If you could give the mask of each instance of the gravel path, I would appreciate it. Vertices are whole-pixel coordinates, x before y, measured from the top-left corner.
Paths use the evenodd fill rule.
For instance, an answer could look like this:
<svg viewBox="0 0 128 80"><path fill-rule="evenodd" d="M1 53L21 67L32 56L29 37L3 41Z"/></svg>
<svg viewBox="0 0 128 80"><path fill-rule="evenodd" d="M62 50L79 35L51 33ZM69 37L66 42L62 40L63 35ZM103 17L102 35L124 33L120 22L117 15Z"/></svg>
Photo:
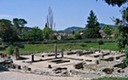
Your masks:
<svg viewBox="0 0 128 80"><path fill-rule="evenodd" d="M90 79L83 78L77 77L55 77L51 76L53 77L49 76L38 75L32 74L26 74L17 72L3 71L5 72L0 72L0 80L92 80Z"/></svg>

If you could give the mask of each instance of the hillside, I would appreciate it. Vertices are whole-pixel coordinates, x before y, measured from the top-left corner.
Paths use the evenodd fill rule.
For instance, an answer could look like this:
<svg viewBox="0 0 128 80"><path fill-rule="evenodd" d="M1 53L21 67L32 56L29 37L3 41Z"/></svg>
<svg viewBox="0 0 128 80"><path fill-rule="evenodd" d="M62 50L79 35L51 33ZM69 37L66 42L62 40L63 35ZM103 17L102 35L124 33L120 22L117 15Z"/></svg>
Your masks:
<svg viewBox="0 0 128 80"><path fill-rule="evenodd" d="M103 27L108 25L109 26L115 28L117 26L108 24L100 23L99 26L100 28L104 28Z"/></svg>
<svg viewBox="0 0 128 80"><path fill-rule="evenodd" d="M73 26L71 27L69 27L63 30L58 31L56 32L65 33L71 33L74 32L72 31L77 32L85 28Z"/></svg>

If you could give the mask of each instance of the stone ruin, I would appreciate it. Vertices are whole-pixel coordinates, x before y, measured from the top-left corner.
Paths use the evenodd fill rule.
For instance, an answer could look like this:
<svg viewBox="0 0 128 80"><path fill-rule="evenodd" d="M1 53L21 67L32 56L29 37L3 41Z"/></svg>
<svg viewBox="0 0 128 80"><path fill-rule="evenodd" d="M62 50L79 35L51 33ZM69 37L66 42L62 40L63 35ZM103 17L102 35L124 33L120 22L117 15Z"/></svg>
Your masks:
<svg viewBox="0 0 128 80"><path fill-rule="evenodd" d="M126 63L118 63L120 64L116 64L112 67L115 67L123 69L127 67L125 64Z"/></svg>
<svg viewBox="0 0 128 80"><path fill-rule="evenodd" d="M17 60L20 59L19 48L17 47L15 47L13 54L15 59Z"/></svg>
<svg viewBox="0 0 128 80"><path fill-rule="evenodd" d="M29 62L36 62L36 59L38 58L33 58L37 56L39 57L39 55L41 59L38 59L43 62L43 61L47 61L48 62L47 69L50 70L51 70L51 72L39 71L40 70L34 71L29 67L27 66L22 66L14 64L13 64L12 68L15 69L26 72L30 72L36 74L44 74L51 75L68 76L70 73L75 74L84 74L88 73L92 74L89 72L94 72L96 74L99 69L98 68L98 67L102 69L101 72L104 72L106 74L113 74L113 73L115 69L112 67L116 67L118 66L119 68L119 65L109 64L111 65L115 65L111 67L108 65L107 67L107 62L112 62L118 59L121 59L119 58L124 56L123 55L119 55L115 56L114 54L114 57L111 53L107 52L99 53L98 51L94 52L96 51L83 51L71 50L71 51L63 52L63 51L60 53L56 51L55 50L56 54L55 53L39 54L32 54L31 57L31 61ZM74 67L70 69L70 67L66 66L65 65L65 64L71 65ZM123 71L121 70L117 70L119 73L123 73ZM72 64L73 59L75 61L77 61ZM100 64L104 62L105 62L105 64ZM49 58L50 58L52 57L52 58L50 61ZM18 52L18 50L14 51L17 52ZM66 52L66 54L64 53ZM122 65L121 63L120 65ZM49 59L46 59L47 58ZM67 64L66 63L67 61ZM82 71L84 72L81 72Z"/></svg>
<svg viewBox="0 0 128 80"><path fill-rule="evenodd" d="M105 69L101 70L107 74L112 74L114 70L113 68L103 68Z"/></svg>
<svg viewBox="0 0 128 80"><path fill-rule="evenodd" d="M84 67L83 63L78 63L74 65L75 69L83 69Z"/></svg>
<svg viewBox="0 0 128 80"><path fill-rule="evenodd" d="M68 72L67 68L63 67L62 69L62 67L58 67L58 68L53 69L53 72L56 74L67 75L68 73Z"/></svg>

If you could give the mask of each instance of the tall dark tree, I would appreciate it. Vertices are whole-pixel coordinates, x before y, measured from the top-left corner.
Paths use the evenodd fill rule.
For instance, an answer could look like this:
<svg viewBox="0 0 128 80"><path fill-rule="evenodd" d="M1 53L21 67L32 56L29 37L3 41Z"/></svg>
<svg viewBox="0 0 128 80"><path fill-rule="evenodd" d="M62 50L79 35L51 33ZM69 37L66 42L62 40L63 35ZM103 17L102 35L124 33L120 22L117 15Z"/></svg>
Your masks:
<svg viewBox="0 0 128 80"><path fill-rule="evenodd" d="M21 34L23 31L24 26L25 28L25 24L27 24L27 21L25 19L21 19L20 17L20 19L16 18L14 18L13 21L14 26L17 31L18 34Z"/></svg>
<svg viewBox="0 0 128 80"><path fill-rule="evenodd" d="M98 20L94 12L93 12L91 9L90 14L87 21L86 29L84 34L85 36L85 38L101 38L101 36L99 32L100 28L99 26L99 22L96 20Z"/></svg>
<svg viewBox="0 0 128 80"><path fill-rule="evenodd" d="M47 22L46 23L49 28L51 28L52 31L53 29L54 23L53 18L53 14L51 6L50 8L49 6L47 18Z"/></svg>
<svg viewBox="0 0 128 80"><path fill-rule="evenodd" d="M0 22L0 37L1 37L3 41L13 41L16 36L15 32L12 27L11 21L6 19L1 19Z"/></svg>
<svg viewBox="0 0 128 80"><path fill-rule="evenodd" d="M19 39L17 40L21 39L19 40L23 40L24 36L26 36L28 35L25 35L27 30L26 31L25 24L27 24L27 21L24 19L18 18L14 18L13 21L13 28L16 32L16 34L17 34Z"/></svg>
<svg viewBox="0 0 128 80"><path fill-rule="evenodd" d="M89 23L85 26L88 28L93 28L97 26L99 26L99 24L97 20L98 20L94 12L91 10L90 13L89 18L88 16L87 23Z"/></svg>

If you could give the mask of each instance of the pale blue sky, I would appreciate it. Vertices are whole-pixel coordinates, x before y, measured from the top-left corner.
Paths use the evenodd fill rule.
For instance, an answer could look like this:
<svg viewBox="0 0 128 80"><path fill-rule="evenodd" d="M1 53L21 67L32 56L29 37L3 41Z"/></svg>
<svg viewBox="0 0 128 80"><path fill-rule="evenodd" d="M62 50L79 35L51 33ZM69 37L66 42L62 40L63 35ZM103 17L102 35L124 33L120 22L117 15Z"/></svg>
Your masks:
<svg viewBox="0 0 128 80"><path fill-rule="evenodd" d="M116 6L115 7L109 6L102 0L99 0L97 3L96 0L0 0L0 19L5 18L12 20L12 19L16 17L18 18L22 18L24 19L29 23L25 26L35 27L33 26L38 26L42 29L43 29L46 22L46 17L48 13L48 10L49 6L51 7L54 15L54 21L56 24L55 30L62 30L68 27L75 26L85 27L85 26L87 19L88 15L89 17L90 10L93 10L94 12L97 16L99 22L101 23L110 24L114 24L114 22L112 22L111 17L121 17L121 13L118 11L122 8L120 8Z"/></svg>

